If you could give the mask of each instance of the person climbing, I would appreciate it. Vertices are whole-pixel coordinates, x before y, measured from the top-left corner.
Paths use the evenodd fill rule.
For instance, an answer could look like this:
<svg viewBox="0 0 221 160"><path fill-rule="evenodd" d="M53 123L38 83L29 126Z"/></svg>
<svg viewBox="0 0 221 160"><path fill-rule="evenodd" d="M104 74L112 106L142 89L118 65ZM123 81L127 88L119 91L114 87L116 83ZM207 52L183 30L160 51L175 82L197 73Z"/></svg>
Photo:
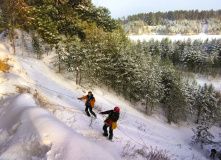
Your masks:
<svg viewBox="0 0 221 160"><path fill-rule="evenodd" d="M99 113L102 114L109 114L107 118L106 118L104 122L105 122L103 128L104 131L103 136L104 136L108 137L108 133L107 129L109 126L109 140L112 140L113 136L113 128L114 130L117 126L117 122L119 118L120 114L120 109L119 107L115 107L114 110L110 110L102 112Z"/></svg>
<svg viewBox="0 0 221 160"><path fill-rule="evenodd" d="M96 115L92 110L94 107L95 99L91 91L90 91L87 93L89 94L80 98L77 99L81 100L85 100L86 98L85 107L86 105L85 111L90 118L90 114L91 113L96 119ZM89 110L88 112L88 108ZM89 114L89 111L90 111L90 112Z"/></svg>

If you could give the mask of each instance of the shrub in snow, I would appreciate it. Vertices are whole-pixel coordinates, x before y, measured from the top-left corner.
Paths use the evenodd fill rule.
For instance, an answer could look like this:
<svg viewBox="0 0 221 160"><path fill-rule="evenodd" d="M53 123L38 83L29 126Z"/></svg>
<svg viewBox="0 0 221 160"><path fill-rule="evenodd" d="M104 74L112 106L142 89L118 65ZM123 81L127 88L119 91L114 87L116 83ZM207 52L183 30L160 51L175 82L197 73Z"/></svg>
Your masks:
<svg viewBox="0 0 221 160"><path fill-rule="evenodd" d="M122 159L123 158L128 157L130 157L130 159L134 157L138 158L136 157L142 157L142 159L151 160L168 160L172 159L168 156L168 152L165 150L158 150L156 147L155 149L151 147L149 148L148 149L146 145L145 145L141 148L137 148L136 145L131 145L131 142L128 141L126 145L125 145L121 154Z"/></svg>

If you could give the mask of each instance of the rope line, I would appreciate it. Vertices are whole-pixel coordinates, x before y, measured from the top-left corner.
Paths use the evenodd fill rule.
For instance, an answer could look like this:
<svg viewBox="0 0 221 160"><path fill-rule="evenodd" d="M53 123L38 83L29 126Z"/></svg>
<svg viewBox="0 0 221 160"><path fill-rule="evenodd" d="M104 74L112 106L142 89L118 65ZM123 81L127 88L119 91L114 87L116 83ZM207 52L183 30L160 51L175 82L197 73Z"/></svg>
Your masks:
<svg viewBox="0 0 221 160"><path fill-rule="evenodd" d="M10 94L0 93L1 95L5 95L10 96L14 94L12 93Z"/></svg>
<svg viewBox="0 0 221 160"><path fill-rule="evenodd" d="M33 85L35 85L42 88L46 89L59 94L72 98L77 98L69 95L67 95L62 93L48 88L42 86L37 84L32 83L27 81L27 83L29 83Z"/></svg>
<svg viewBox="0 0 221 160"><path fill-rule="evenodd" d="M26 80L25 80L27 83L38 86L39 87L44 88L53 92L66 96L72 98L77 98L69 95L67 95L62 93L48 88L42 86L37 84L35 84ZM27 64L27 62L20 58L18 59L20 60ZM45 78L45 76L40 73L38 73L42 75L40 76L44 76ZM35 70L34 67L33 69ZM46 77L46 78L47 78L48 77Z"/></svg>
<svg viewBox="0 0 221 160"><path fill-rule="evenodd" d="M58 94L66 96L72 98L77 98L57 91L53 90L38 84L35 84L26 80L24 80L28 83L42 88L49 90ZM129 136L119 128L119 126L116 128L127 137L136 143L142 146L143 147L147 148L147 146L142 144L139 142L138 142ZM66 110L68 109L81 111L83 110L72 108L66 107L59 105L48 103L43 103L45 104L54 105L52 106L57 106L61 107ZM10 95L8 94L0 93L0 94L5 95ZM144 144L145 144L142 139L141 136L140 138ZM106 117L102 115L103 120L104 118ZM26 63L23 59L22 61Z"/></svg>
<svg viewBox="0 0 221 160"><path fill-rule="evenodd" d="M73 108L67 107L60 105L49 103L42 103L45 105L49 104L50 105L61 107L66 110L68 109L73 110L80 111L84 111L82 110Z"/></svg>
<svg viewBox="0 0 221 160"><path fill-rule="evenodd" d="M44 87L40 85L32 83L27 81L27 83L29 83L33 85L35 85L42 88L46 89L59 94L64 95L68 97L74 98L76 98L62 93L60 92L58 92L54 90L50 89L46 87ZM147 148L147 146L140 143L133 139L124 132L118 127L117 127L119 130L121 132L130 139L136 143L142 146ZM45 104L54 105L52 106L57 106L61 107L66 110L69 109L74 110L81 111L83 110L73 108L65 107L61 105L54 104L48 103L43 103ZM0 93L0 94L4 95L8 95L10 94L6 94ZM102 115L103 120L104 118L106 117Z"/></svg>
<svg viewBox="0 0 221 160"><path fill-rule="evenodd" d="M67 96L67 97L76 98L56 91L50 89L37 84L32 83L27 81L28 83L41 87L56 93ZM135 140L129 136L118 127L120 126L117 127L119 131L125 135L127 137L136 143L142 146L143 147L147 148L147 146L140 143ZM45 104L54 105L52 106L57 106L61 107L66 110L69 109L74 110L81 111L83 110L73 108L65 107L64 106L50 103L43 103ZM6 94L0 93L0 94L4 95L8 95L10 94ZM102 115L103 120L104 118L106 117ZM142 139L141 139L143 143L144 143Z"/></svg>
<svg viewBox="0 0 221 160"><path fill-rule="evenodd" d="M129 136L118 127L117 127L120 131L121 132L130 139L140 145L144 147L146 147L146 146L138 142Z"/></svg>

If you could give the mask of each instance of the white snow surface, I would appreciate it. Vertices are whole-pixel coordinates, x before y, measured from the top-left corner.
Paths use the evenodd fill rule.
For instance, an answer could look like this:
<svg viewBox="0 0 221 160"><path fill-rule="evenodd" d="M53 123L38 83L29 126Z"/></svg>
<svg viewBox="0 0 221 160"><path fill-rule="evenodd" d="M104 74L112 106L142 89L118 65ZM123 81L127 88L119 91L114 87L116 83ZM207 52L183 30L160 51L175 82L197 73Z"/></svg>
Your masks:
<svg viewBox="0 0 221 160"><path fill-rule="evenodd" d="M221 35L206 35L206 34L202 32L201 34L197 35L179 35L181 34L177 35L134 35L128 36L131 40L136 41L138 40L143 41L145 40L148 41L152 39L160 41L164 38L168 38L172 41L182 40L186 40L190 38L193 41L197 39L199 39L205 41L207 39L211 40L212 39L220 39L221 37Z"/></svg>
<svg viewBox="0 0 221 160"><path fill-rule="evenodd" d="M193 133L191 129L197 127L191 121L178 124L168 124L164 115L158 112L152 116L148 116L140 112L136 109L136 105L131 104L113 92L109 92L103 88L82 87L78 85L72 80L66 78L61 74L57 73L50 62L51 57L55 54L51 53L42 60L37 60L32 53L21 55L21 50L20 45L16 45L16 55L12 55L12 50L7 40L3 38L0 42L0 60L8 59L7 63L11 66L8 73L0 72L0 159L3 160L109 160L113 159L120 160L141 160L145 159L139 150L143 149L148 153L153 148L158 150L167 151L167 155L172 159L181 160L185 159L204 160L209 158L210 147L206 147L202 150L197 146L191 146L190 144ZM97 113L103 111L112 109L118 105L121 109L121 114L118 123L118 128L114 130L114 137L112 142L102 136L102 128L105 117ZM86 94L90 90L92 91L96 99L94 111L97 115L97 119L87 117L84 111L84 102L76 99ZM220 131L219 128L213 127L212 132L216 137ZM22 93L18 92L18 87L25 89L27 93Z"/></svg>

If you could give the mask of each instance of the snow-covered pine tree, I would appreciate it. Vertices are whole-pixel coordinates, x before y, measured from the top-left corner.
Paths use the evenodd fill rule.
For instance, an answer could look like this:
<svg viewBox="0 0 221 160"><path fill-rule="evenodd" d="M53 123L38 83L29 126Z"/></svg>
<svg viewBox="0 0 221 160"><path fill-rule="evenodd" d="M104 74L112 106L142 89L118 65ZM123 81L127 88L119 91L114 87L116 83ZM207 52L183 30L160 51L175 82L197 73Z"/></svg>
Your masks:
<svg viewBox="0 0 221 160"><path fill-rule="evenodd" d="M77 36L73 36L72 38L69 38L64 41L64 62L68 71L70 72L74 72L75 74L76 80L76 84L80 84L81 82L81 72L85 67L85 63L83 63L83 62L85 58L86 49L83 46L83 45L80 40Z"/></svg>
<svg viewBox="0 0 221 160"><path fill-rule="evenodd" d="M215 119L216 119L217 116L221 116L219 115L219 111L221 108L217 105L218 99L214 96L216 96L215 90L213 85L211 85L213 84L209 85L207 92L207 97L208 97L207 101L207 105L209 110L208 114L209 113L208 117L209 121L214 122L212 123L216 123Z"/></svg>
<svg viewBox="0 0 221 160"><path fill-rule="evenodd" d="M165 110L167 115L168 123L174 122L177 123L178 121L183 119L183 120L187 117L189 113L188 111L187 96L185 90L184 85L181 79L181 75L177 72L176 72L174 68L170 63L171 62L168 62L163 66L162 71L162 83L164 86L164 96L161 102L162 102L165 107Z"/></svg>
<svg viewBox="0 0 221 160"><path fill-rule="evenodd" d="M55 66L58 66L58 72L61 73L62 69L66 68L64 67L65 65L65 60L64 62L66 55L64 51L64 47L60 44L61 45L56 45L55 47L55 51L56 55L57 56L53 57L53 62Z"/></svg>
<svg viewBox="0 0 221 160"><path fill-rule="evenodd" d="M191 128L194 133L193 137L192 135L192 140L191 144L193 145L197 143L201 143L200 144L202 150L204 145L213 144L214 142L212 140L214 137L210 132L209 130L212 124L211 124L209 120L208 120L206 115L204 115L202 121L202 123L197 126L196 129Z"/></svg>
<svg viewBox="0 0 221 160"><path fill-rule="evenodd" d="M43 54L40 46L41 46L40 41L38 37L34 35L32 35L32 44L35 54L36 52L37 58L37 59L41 59L42 55Z"/></svg>
<svg viewBox="0 0 221 160"><path fill-rule="evenodd" d="M163 86L161 82L162 75L161 74L161 70L159 65L160 59L158 56L152 57L149 54L149 57L147 57L143 72L143 91L145 100L146 112L147 114L151 114L153 111L156 104L160 102L163 96Z"/></svg>
<svg viewBox="0 0 221 160"><path fill-rule="evenodd" d="M219 115L217 115L219 108L217 106L217 101L218 101L215 97L215 93L214 88L211 84L208 88L208 86L206 83L203 87L199 86L198 91L196 95L196 100L194 104L194 108L196 109L197 113L197 123L202 123L204 117L206 116L206 119L210 121L211 123L215 123L215 117Z"/></svg>

